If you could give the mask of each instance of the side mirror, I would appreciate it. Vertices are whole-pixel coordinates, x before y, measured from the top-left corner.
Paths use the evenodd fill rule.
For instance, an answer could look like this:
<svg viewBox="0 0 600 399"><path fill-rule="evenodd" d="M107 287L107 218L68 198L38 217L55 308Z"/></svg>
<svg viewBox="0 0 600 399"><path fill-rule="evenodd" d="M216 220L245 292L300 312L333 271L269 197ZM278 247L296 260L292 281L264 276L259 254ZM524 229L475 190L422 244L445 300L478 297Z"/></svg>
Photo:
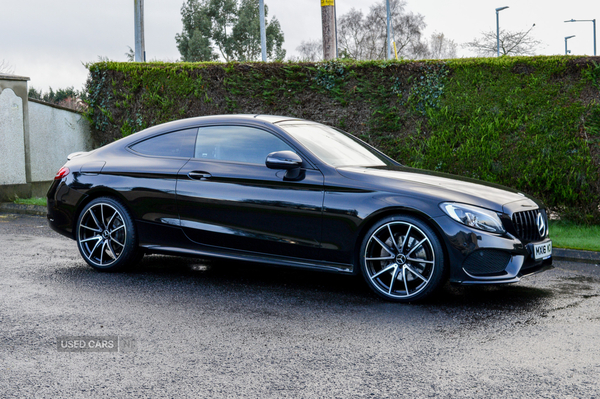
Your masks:
<svg viewBox="0 0 600 399"><path fill-rule="evenodd" d="M303 161L297 154L291 151L280 151L276 152L273 152L268 155L265 162L266 166L271 169L277 169L290 170L300 168Z"/></svg>
<svg viewBox="0 0 600 399"><path fill-rule="evenodd" d="M287 151L279 151L268 154L265 163L268 168L273 169L287 170L284 180L291 181L295 181L302 180L305 176L305 171L301 167L303 161L301 157L295 153L289 150Z"/></svg>

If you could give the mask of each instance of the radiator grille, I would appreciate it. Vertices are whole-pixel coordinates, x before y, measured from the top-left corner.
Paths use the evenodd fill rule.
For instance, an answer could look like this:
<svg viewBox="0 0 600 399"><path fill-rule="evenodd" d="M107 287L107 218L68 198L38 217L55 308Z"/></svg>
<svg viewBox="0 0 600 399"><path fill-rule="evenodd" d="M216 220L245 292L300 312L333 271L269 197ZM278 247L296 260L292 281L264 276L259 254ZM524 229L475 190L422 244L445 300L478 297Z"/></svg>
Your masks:
<svg viewBox="0 0 600 399"><path fill-rule="evenodd" d="M512 217L512 221L518 236L521 240L529 242L532 241L538 241L543 238L540 234L537 222L538 213L542 213L544 224L547 228L547 220L545 212L538 210L529 210L531 211L526 211L514 213Z"/></svg>

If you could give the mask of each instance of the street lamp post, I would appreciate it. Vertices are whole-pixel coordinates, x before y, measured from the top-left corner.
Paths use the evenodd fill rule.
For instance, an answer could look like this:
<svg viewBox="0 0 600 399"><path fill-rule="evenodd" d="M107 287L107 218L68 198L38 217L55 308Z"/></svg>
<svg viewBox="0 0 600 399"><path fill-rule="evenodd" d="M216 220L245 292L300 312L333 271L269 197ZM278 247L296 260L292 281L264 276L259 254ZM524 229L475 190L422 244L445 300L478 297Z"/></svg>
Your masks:
<svg viewBox="0 0 600 399"><path fill-rule="evenodd" d="M144 0L134 0L134 17L135 49L134 62L145 62L146 58L145 51L144 28Z"/></svg>
<svg viewBox="0 0 600 399"><path fill-rule="evenodd" d="M593 24L593 33L594 51L594 56L596 56L596 19L590 20L578 20L570 19L572 20L564 21L565 22L592 22Z"/></svg>
<svg viewBox="0 0 600 399"><path fill-rule="evenodd" d="M259 3L260 30L261 42L261 53L262 61L265 62L267 61L266 50L266 32L265 15L264 0L260 0Z"/></svg>
<svg viewBox="0 0 600 399"><path fill-rule="evenodd" d="M499 12L510 7L506 6L503 6L505 7L500 7L495 9L496 13L497 31L497 55L499 58L500 54L500 50L499 31Z"/></svg>
<svg viewBox="0 0 600 399"><path fill-rule="evenodd" d="M569 55L567 54L571 51L568 50L567 43L568 39L575 37L575 35L573 35L565 37L565 55Z"/></svg>

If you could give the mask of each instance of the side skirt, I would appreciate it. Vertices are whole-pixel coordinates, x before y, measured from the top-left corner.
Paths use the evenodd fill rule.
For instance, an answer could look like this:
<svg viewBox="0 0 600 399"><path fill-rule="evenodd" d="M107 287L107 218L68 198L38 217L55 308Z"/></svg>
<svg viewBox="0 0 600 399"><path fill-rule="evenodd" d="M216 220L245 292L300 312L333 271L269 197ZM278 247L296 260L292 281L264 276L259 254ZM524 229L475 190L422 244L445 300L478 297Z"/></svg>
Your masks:
<svg viewBox="0 0 600 399"><path fill-rule="evenodd" d="M354 265L306 259L293 258L281 256L230 249L199 244L190 241L179 227L166 225L161 225L137 220L137 224L139 239L139 246L143 248L149 253L157 253L173 255L196 257L207 257L259 263L323 271L344 274L355 274Z"/></svg>

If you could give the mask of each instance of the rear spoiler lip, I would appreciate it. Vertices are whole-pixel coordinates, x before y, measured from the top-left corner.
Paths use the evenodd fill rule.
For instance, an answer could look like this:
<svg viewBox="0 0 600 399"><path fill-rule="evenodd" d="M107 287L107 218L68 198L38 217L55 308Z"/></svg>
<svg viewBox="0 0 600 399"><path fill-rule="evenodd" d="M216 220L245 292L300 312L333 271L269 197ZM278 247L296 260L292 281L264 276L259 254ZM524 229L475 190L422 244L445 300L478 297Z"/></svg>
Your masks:
<svg viewBox="0 0 600 399"><path fill-rule="evenodd" d="M80 152L75 152L68 155L67 157L67 161L69 161L76 157L81 156L89 153L85 151L78 151Z"/></svg>

